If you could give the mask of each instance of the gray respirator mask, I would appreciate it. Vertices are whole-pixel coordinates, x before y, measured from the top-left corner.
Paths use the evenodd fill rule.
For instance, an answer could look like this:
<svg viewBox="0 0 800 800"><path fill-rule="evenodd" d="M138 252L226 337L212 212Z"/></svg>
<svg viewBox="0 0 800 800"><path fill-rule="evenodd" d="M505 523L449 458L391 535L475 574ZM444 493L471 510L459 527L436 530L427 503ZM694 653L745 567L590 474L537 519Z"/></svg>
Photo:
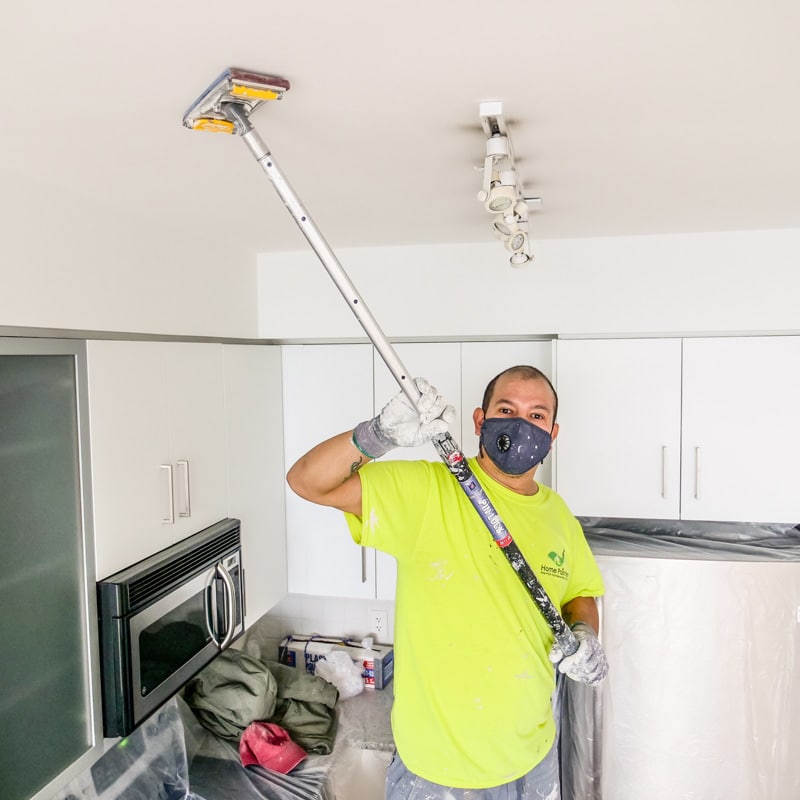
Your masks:
<svg viewBox="0 0 800 800"><path fill-rule="evenodd" d="M492 417L484 420L480 433L480 443L489 458L503 473L511 475L521 475L541 463L550 451L552 440L550 433L520 417Z"/></svg>

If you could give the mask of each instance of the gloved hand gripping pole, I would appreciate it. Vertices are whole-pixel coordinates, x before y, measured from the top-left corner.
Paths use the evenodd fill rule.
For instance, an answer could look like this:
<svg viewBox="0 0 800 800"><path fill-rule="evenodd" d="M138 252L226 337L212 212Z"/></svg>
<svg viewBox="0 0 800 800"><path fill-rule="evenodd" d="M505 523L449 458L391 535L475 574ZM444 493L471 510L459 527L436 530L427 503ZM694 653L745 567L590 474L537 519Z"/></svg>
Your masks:
<svg viewBox="0 0 800 800"><path fill-rule="evenodd" d="M276 163L263 140L250 123L245 106L235 101L221 104L221 111L230 121L268 177L282 200L402 390L413 404L418 408L419 394L413 381L340 263ZM514 541L511 535L469 466L466 458L450 434L446 433L433 438L433 442L437 452L459 483L497 544L526 588L551 629L560 648L565 655L570 655L578 649L577 641Z"/></svg>

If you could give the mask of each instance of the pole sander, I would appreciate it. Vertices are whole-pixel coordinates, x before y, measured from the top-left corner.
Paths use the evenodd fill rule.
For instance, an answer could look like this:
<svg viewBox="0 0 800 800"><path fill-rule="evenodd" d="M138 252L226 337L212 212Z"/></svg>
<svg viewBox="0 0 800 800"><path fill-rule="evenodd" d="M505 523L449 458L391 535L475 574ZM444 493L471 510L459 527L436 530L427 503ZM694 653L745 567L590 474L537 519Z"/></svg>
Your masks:
<svg viewBox="0 0 800 800"><path fill-rule="evenodd" d="M342 266L276 163L265 143L249 121L251 114L264 102L282 99L291 86L286 79L231 67L221 74L188 109L183 118L183 125L192 130L219 132L239 135L265 173L405 395L417 408L419 395L415 384ZM522 582L553 633L564 655L570 655L577 650L578 642L526 560L468 464L466 457L448 432L433 438L434 447L469 499L494 540Z"/></svg>

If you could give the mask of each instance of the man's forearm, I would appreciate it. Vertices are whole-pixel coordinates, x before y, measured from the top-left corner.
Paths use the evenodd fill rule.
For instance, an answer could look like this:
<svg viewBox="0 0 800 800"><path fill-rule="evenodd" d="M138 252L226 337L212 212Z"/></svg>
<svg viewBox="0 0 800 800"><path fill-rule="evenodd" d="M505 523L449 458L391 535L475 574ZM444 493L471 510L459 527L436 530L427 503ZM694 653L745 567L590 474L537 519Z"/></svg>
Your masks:
<svg viewBox="0 0 800 800"><path fill-rule="evenodd" d="M315 503L334 507L360 514L361 494L360 481L353 479L358 470L370 460L353 445L351 431L346 431L321 443L301 457L290 469L287 474L287 482L294 492L305 499Z"/></svg>
<svg viewBox="0 0 800 800"><path fill-rule="evenodd" d="M599 615L594 597L577 597L570 601L562 607L562 616L567 625L571 627L578 622L584 622L591 626L593 630L597 633L599 632Z"/></svg>

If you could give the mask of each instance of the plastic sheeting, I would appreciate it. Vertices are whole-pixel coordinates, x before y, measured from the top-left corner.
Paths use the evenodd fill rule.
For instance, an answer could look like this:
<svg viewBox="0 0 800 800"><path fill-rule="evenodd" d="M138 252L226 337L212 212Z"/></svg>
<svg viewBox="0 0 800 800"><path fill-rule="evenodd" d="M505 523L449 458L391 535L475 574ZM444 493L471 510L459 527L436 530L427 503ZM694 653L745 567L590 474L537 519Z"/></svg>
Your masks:
<svg viewBox="0 0 800 800"><path fill-rule="evenodd" d="M386 768L394 748L390 725L391 690L365 692L337 703L338 726L333 752L327 755L311 754L287 776L254 766L245 769L240 765L238 749L234 744L218 737L203 727L190 708L179 696L176 700L180 708L186 744L190 786L200 800L294 800L353 800L357 797L368 797L382 785Z"/></svg>
<svg viewBox="0 0 800 800"><path fill-rule="evenodd" d="M762 561L783 560L800 560L800 525L776 524L760 524L737 522L726 523L721 522L651 520L604 518L579 518L594 553L663 558L689 559Z"/></svg>
<svg viewBox="0 0 800 800"><path fill-rule="evenodd" d="M175 700L179 704L189 767L189 784L199 800L229 800L234 797L238 800L332 800L333 796L328 788L329 757L311 754L287 775L257 766L242 767L237 744L220 738L204 727L184 700L179 697Z"/></svg>
<svg viewBox="0 0 800 800"><path fill-rule="evenodd" d="M88 770L59 793L53 800L172 800L205 800L190 791L187 756L181 716L174 698L132 733L107 752Z"/></svg>
<svg viewBox="0 0 800 800"><path fill-rule="evenodd" d="M66 787L54 800L194 800L306 800L334 800L328 779L329 757L311 756L287 776L258 766L242 768L237 747L205 730L181 697L174 697L129 736L118 743L81 776Z"/></svg>
<svg viewBox="0 0 800 800"><path fill-rule="evenodd" d="M602 639L610 661L610 675L597 691L566 682L561 719L563 797L573 800L716 800L796 800L800 795L800 568L800 532L793 526L593 519L582 522L605 579L606 593L601 602Z"/></svg>
<svg viewBox="0 0 800 800"><path fill-rule="evenodd" d="M129 736L115 745L88 770L63 789L52 800L229 800L352 800L380 790L393 748L389 720L392 699L391 691L366 692L338 703L339 725L333 751L330 755L310 755L289 774L285 775L256 766L242 767L237 745L214 735L205 728L180 696L174 697Z"/></svg>
<svg viewBox="0 0 800 800"><path fill-rule="evenodd" d="M590 687L567 678L563 674L557 673L557 684L554 702L554 713L557 721L561 787L562 800L602 800L602 687Z"/></svg>

